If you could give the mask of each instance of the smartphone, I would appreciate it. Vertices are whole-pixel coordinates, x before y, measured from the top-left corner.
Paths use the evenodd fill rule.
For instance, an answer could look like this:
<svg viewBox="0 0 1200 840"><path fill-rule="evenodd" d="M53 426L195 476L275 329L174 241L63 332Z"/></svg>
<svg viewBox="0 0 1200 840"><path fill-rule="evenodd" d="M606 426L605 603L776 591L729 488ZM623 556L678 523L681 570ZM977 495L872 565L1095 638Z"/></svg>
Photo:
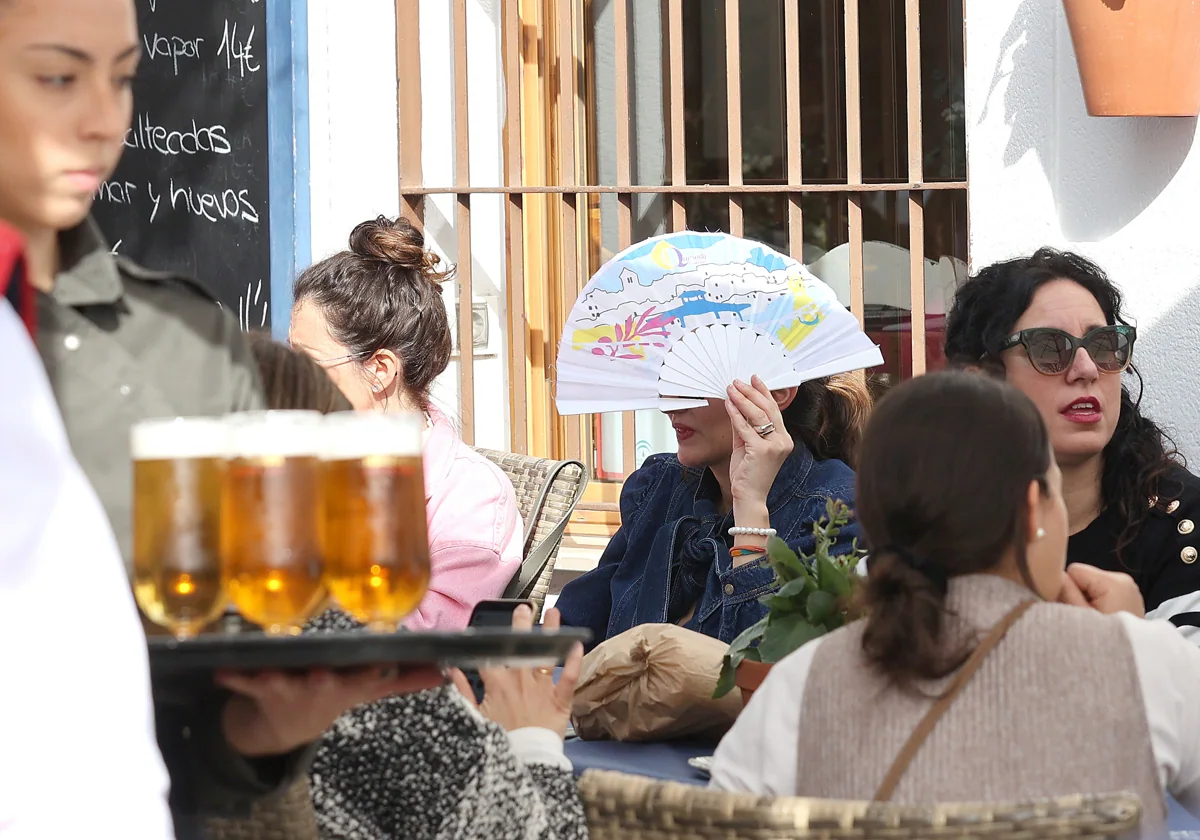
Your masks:
<svg viewBox="0 0 1200 840"><path fill-rule="evenodd" d="M512 616L516 609L523 604L533 609L533 601L513 599L511 600L487 600L479 602L473 611L467 627L478 628L511 627ZM484 696L484 686L478 671L474 669L464 669L464 673L475 695L476 701L482 703Z"/></svg>
<svg viewBox="0 0 1200 840"><path fill-rule="evenodd" d="M473 611L467 627L510 627L512 622L512 615L520 605L527 605L532 611L534 606L532 600L522 599L514 599L510 600L485 600L478 603Z"/></svg>

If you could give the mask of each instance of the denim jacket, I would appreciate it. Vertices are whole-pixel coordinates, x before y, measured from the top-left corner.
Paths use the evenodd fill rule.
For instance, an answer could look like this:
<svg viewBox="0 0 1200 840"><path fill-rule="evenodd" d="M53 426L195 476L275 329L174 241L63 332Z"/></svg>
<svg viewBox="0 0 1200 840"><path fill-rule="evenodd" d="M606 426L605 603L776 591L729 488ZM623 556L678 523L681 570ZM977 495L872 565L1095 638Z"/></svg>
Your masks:
<svg viewBox="0 0 1200 840"><path fill-rule="evenodd" d="M622 524L602 555L599 566L565 586L557 603L564 624L592 629L594 644L645 623L679 623L695 607L686 627L727 642L765 616L766 608L758 600L775 587L775 574L763 558L735 568L730 553L732 542L726 531L734 525L732 512L719 515L720 488L710 470L684 467L673 454L651 456L625 483L620 502ZM767 499L771 527L796 551L812 552L815 546L811 523L824 516L828 497L854 505L855 474L840 460L817 461L805 447L799 445L781 468ZM842 530L833 551L846 554L860 533L857 521Z"/></svg>

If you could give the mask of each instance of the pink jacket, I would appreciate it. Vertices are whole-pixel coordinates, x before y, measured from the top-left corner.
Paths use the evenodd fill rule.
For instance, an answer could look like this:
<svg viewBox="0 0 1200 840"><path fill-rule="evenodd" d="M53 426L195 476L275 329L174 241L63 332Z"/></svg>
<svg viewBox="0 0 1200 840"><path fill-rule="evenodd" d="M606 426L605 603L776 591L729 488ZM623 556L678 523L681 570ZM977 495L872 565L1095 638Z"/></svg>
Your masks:
<svg viewBox="0 0 1200 840"><path fill-rule="evenodd" d="M422 449L432 572L428 593L404 625L413 630L453 630L465 628L476 602L499 597L519 568L522 559L524 530L511 481L500 469L462 442L453 426L444 415L431 408L432 427L428 432Z"/></svg>

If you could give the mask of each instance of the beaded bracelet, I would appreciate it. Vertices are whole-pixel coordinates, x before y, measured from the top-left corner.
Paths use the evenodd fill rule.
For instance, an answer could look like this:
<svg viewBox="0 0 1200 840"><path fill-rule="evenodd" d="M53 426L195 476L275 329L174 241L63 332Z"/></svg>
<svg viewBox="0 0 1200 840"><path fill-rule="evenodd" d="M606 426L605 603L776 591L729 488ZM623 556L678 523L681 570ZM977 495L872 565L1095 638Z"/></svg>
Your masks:
<svg viewBox="0 0 1200 840"><path fill-rule="evenodd" d="M774 537L778 534L775 528L755 528L739 527L735 526L728 529L728 535L732 537L741 536L755 536L769 538Z"/></svg>

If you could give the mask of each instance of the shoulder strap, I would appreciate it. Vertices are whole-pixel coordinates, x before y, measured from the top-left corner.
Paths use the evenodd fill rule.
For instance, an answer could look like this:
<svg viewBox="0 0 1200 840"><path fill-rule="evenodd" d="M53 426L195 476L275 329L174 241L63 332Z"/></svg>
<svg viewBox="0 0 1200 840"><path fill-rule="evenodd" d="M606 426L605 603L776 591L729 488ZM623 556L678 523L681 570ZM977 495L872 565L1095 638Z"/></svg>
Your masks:
<svg viewBox="0 0 1200 840"><path fill-rule="evenodd" d="M527 597L561 540L574 510L587 486L587 469L581 462L572 460L560 462L547 477L533 509L533 515L527 526L530 540L536 529L537 520L541 514L553 485L563 470L569 466L577 466L581 471L581 480L574 497L560 522L524 558L516 575L510 582L504 593L504 597L510 599Z"/></svg>
<svg viewBox="0 0 1200 840"><path fill-rule="evenodd" d="M986 658L1000 642L1011 628L1036 601L1030 600L1017 605L998 622L976 648L961 668L951 684L924 716L912 733L896 758L875 795L873 801L888 801L919 750L940 719L980 668Z"/></svg>

